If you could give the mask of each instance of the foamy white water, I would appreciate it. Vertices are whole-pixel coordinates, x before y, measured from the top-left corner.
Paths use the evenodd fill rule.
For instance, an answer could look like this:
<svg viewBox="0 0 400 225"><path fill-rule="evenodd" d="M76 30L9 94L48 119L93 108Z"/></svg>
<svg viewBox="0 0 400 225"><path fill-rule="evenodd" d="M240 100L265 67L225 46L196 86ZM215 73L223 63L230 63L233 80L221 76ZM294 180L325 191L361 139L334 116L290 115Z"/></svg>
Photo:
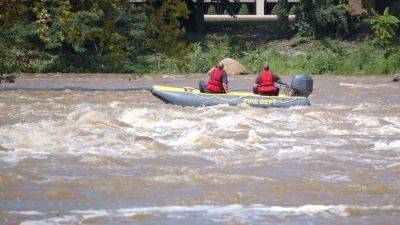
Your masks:
<svg viewBox="0 0 400 225"><path fill-rule="evenodd" d="M329 221L336 217L343 218L349 217L353 212L357 211L358 216L367 216L371 214L383 214L387 216L395 215L400 212L400 208L392 205L380 206L361 206L331 205L307 205L295 207L267 206L258 204L246 206L240 205L228 205L224 206L210 205L178 206L148 207L127 208L112 210L75 210L68 212L68 215L44 219L28 220L21 223L22 225L43 224L68 224L81 222L86 223L93 221L117 221L122 222L133 217L140 218L153 217L160 221L164 221L185 220L189 221L206 216L204 223L226 223L233 220L242 223L271 224L265 221L265 217L270 217L276 220L278 224L283 223L278 221L284 217L296 219L303 217L310 219L318 217L322 217L325 221ZM41 212L22 211L20 212L10 212L10 214L17 215L32 215L30 216L45 215Z"/></svg>

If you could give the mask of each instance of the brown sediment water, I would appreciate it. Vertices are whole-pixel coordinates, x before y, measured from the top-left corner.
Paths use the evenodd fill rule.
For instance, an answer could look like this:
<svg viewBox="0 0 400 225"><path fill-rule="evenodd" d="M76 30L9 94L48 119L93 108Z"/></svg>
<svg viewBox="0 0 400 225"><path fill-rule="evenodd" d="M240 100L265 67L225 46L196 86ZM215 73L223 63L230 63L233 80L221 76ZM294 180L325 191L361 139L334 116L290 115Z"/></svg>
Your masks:
<svg viewBox="0 0 400 225"><path fill-rule="evenodd" d="M315 76L315 91L310 98L313 106L282 109L258 109L245 106L184 107L165 104L146 91L116 91L111 89L149 86L155 84L178 86L197 86L197 81L206 78L206 75L151 75L128 79L128 75L108 74L25 74L14 84L1 84L0 89L5 86L42 88L75 87L106 89L111 91L0 91L0 224L219 224L400 224L400 84L389 82L390 77L379 76L363 77L337 76ZM237 76L230 79L231 89L238 90L250 89L255 76ZM285 81L290 82L291 76L283 76Z"/></svg>

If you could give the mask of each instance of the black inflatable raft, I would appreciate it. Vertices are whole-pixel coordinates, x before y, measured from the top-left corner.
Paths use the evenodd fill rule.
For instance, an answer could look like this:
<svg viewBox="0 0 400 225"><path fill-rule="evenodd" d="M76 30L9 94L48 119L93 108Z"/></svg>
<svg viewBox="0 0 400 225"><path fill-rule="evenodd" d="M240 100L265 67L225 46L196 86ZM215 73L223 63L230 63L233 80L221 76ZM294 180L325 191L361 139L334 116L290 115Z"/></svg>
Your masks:
<svg viewBox="0 0 400 225"><path fill-rule="evenodd" d="M305 97L291 97L283 95L275 96L262 96L247 92L231 92L227 94L215 94L201 93L198 89L185 87L181 88L177 87L161 86L155 85L151 90L152 94L166 103L184 106L193 106L197 107L202 106L211 106L221 104L227 104L234 106L241 104L247 104L253 107L263 108L278 107L305 106L310 106L310 101Z"/></svg>

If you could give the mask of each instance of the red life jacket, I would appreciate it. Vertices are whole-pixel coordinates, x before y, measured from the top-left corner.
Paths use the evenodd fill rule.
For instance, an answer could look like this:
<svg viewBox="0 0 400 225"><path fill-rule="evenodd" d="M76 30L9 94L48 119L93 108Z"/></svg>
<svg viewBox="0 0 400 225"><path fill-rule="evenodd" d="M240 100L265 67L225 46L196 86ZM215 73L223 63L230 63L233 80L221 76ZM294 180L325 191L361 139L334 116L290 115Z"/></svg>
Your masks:
<svg viewBox="0 0 400 225"><path fill-rule="evenodd" d="M277 90L275 85L273 76L271 72L266 70L264 70L261 75L260 78L260 83L257 88L257 91L263 93L275 93Z"/></svg>
<svg viewBox="0 0 400 225"><path fill-rule="evenodd" d="M224 90L222 80L222 76L223 70L218 68L215 68L211 73L210 79L209 80L206 85L206 88L210 91L216 93L224 93Z"/></svg>

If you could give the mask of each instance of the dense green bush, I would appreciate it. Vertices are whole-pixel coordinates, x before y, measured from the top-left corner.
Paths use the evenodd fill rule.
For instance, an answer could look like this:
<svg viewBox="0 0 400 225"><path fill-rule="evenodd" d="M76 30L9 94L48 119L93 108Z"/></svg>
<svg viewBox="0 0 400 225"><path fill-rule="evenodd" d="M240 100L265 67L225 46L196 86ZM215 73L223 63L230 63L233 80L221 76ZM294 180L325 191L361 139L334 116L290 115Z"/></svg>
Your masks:
<svg viewBox="0 0 400 225"><path fill-rule="evenodd" d="M214 5L210 5L212 6L209 6L207 14L210 15L216 15L217 13L216 14L216 9Z"/></svg>
<svg viewBox="0 0 400 225"><path fill-rule="evenodd" d="M297 14L297 18L296 27L299 33L300 34L306 36L314 36L318 38L327 36L338 37L347 37L350 35L353 28L352 18L345 8L341 4L340 6L340 1L336 1L324 0L326 1L301 0L299 10Z"/></svg>
<svg viewBox="0 0 400 225"><path fill-rule="evenodd" d="M276 26L279 37L283 37L284 38L288 36L290 32L290 28L289 17L288 19L289 13L288 9L289 7L288 0L278 0L277 4L275 6L272 11L272 14L278 16L278 18Z"/></svg>
<svg viewBox="0 0 400 225"><path fill-rule="evenodd" d="M292 47L296 47L303 44L307 43L310 39L308 37L304 37L299 35L294 36L292 39L289 40L289 46Z"/></svg>
<svg viewBox="0 0 400 225"><path fill-rule="evenodd" d="M43 45L47 52L56 56L50 61L45 70L53 72L105 72L118 71L131 61L135 61L146 51L150 48L150 44L147 33L148 25L147 16L134 7L118 1L109 2L111 1L88 2L73 5L67 1L58 2L41 0L34 3L32 12L37 19L35 22L37 35L40 40L40 44ZM152 23L152 31L157 34L156 24ZM41 67L47 65L42 63ZM162 38L159 34L158 39Z"/></svg>
<svg viewBox="0 0 400 225"><path fill-rule="evenodd" d="M178 61L170 61L164 62L162 69L166 71L182 72L187 73L196 73L200 72L203 73L208 71L215 63L220 61L225 58L230 57L239 57L236 50L233 48L231 43L232 41L230 36L225 35L221 41L217 43L207 42L202 44L197 42L195 50L187 55L183 59L184 63L181 67L177 66Z"/></svg>
<svg viewBox="0 0 400 225"><path fill-rule="evenodd" d="M341 41L327 37L317 41L317 43L322 49L326 49L333 52L337 53L340 55L344 55L346 52L346 48Z"/></svg>
<svg viewBox="0 0 400 225"><path fill-rule="evenodd" d="M287 0L282 0L284 1L278 0L277 4L275 5L271 11L271 15L277 15L281 12L287 10L288 10L288 4Z"/></svg>
<svg viewBox="0 0 400 225"><path fill-rule="evenodd" d="M295 26L296 28L298 33L303 36L315 36L315 28L316 24L315 11L316 9L313 3L313 0L300 0L299 9L297 14L296 15L296 22Z"/></svg>
<svg viewBox="0 0 400 225"><path fill-rule="evenodd" d="M293 5L290 10L289 15L297 15L299 12L299 7L297 5Z"/></svg>
<svg viewBox="0 0 400 225"><path fill-rule="evenodd" d="M247 4L242 4L239 11L239 15L249 15L249 10L247 6Z"/></svg>
<svg viewBox="0 0 400 225"><path fill-rule="evenodd" d="M18 58L17 54L16 49L11 49L7 48L6 49L4 45L0 44L0 83L3 82L13 82L13 81L20 71L19 59Z"/></svg>
<svg viewBox="0 0 400 225"><path fill-rule="evenodd" d="M350 34L349 25L349 16L347 12L343 10L337 5L329 5L327 6L319 7L315 13L315 17L317 22L316 25L316 31L317 37L329 36L342 37L346 37Z"/></svg>
<svg viewBox="0 0 400 225"><path fill-rule="evenodd" d="M400 20L394 16L390 15L389 12L389 8L386 8L382 16L374 12L374 16L371 21L372 25L372 29L374 32L374 39L376 44L383 46L388 45L391 41L396 36L396 32L398 25L400 22Z"/></svg>

